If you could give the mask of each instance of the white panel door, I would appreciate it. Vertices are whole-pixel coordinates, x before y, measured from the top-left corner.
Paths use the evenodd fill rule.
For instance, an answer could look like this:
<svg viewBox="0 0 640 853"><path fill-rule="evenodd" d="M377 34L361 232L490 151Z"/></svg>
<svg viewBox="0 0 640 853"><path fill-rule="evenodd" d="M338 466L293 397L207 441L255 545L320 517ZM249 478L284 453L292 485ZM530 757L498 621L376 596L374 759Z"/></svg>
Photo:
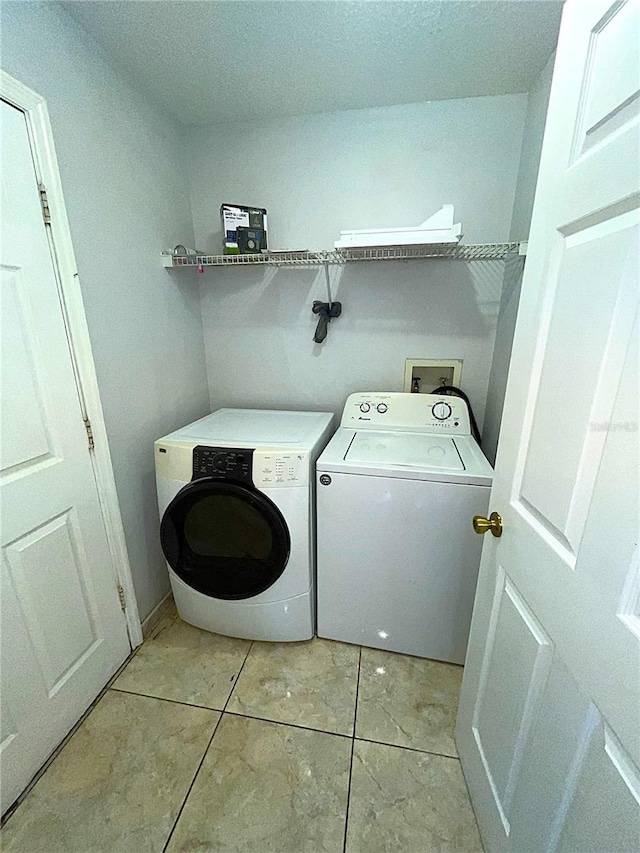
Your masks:
<svg viewBox="0 0 640 853"><path fill-rule="evenodd" d="M1 185L2 193L0 271L2 386L0 461L2 560L0 581L1 601L1 649L2 725L0 744L2 812L11 804L130 652L125 618L119 603L116 577L105 532L55 274L42 213L24 113L0 101L2 128Z"/></svg>
<svg viewBox="0 0 640 853"><path fill-rule="evenodd" d="M640 99L640 4L635 0L568 0L563 15L490 508L502 515L503 537L486 536L462 691L457 731L458 748L486 847L490 850L583 853L636 853L640 848L640 653L639 476L639 338L638 327L640 215L639 105Z"/></svg>

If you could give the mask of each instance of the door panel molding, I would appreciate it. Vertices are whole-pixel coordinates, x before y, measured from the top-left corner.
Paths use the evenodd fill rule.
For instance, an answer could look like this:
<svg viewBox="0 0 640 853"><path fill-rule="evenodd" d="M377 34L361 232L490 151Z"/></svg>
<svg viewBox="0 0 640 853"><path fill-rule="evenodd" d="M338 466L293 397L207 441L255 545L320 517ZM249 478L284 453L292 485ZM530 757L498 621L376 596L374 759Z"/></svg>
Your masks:
<svg viewBox="0 0 640 853"><path fill-rule="evenodd" d="M566 777L564 781L564 794L558 806L552 827L546 853L553 853L557 849L564 825L567 813L576 791L588 749L600 720L600 716L595 706L591 703L587 709L580 732L577 745Z"/></svg>
<svg viewBox="0 0 640 853"><path fill-rule="evenodd" d="M574 568L607 431L595 429L593 425L610 421L617 390L609 378L613 367L622 362L631 337L638 296L632 249L638 239L639 211L633 211L589 228L565 241L563 260L557 281L548 284L554 291L552 302L556 315L539 337L536 362L541 364L536 383L531 385L538 413L522 432L521 447L525 456L515 484L519 500L545 530L548 540L556 539L555 549L570 567ZM574 312L581 299L583 317L600 316L599 339L591 339L588 352L580 352L581 326L576 326L572 338L567 339L567 320L570 312ZM562 384L561 366L572 377L571 357L582 362L585 381L595 388L591 399L585 387ZM601 285L594 300L590 277L597 281L599 265L612 256L606 290ZM584 290L581 294L557 286L572 268L580 271L568 281L579 279ZM554 491L546 489L546 471L550 468L564 474Z"/></svg>
<svg viewBox="0 0 640 853"><path fill-rule="evenodd" d="M588 45L579 108L577 114L576 127L570 163L574 162L594 145L601 141L602 134L598 132L604 128L610 133L635 114L630 109L638 97L638 90L629 86L629 79L633 80L635 69L623 66L631 57L602 56L616 47L610 43L615 36L612 31L617 27L630 27L638 29L638 7L626 0L622 0L610 8L592 30ZM631 76L620 73L617 79L611 80L610 75L606 75L607 84L605 88L597 64L616 59L614 65L622 66L622 72L632 70ZM591 86L595 78L596 84L595 89Z"/></svg>
<svg viewBox="0 0 640 853"><path fill-rule="evenodd" d="M473 715L472 731L506 835L510 834L510 811L525 747L546 685L552 659L553 645L550 639L505 572L499 564L484 658ZM511 674L522 681L521 685L512 681L513 694L508 696L489 690L494 654L503 670L505 661L499 659L500 653L510 655L513 646L523 646L528 643L533 645L529 652L529 670ZM491 720L496 718L495 709L489 708L487 725L489 738L493 735L503 743L502 767L498 769L501 779L496 777L496 767L492 768L483 743L487 730L483 723L483 713L487 699L497 701L503 706L513 700L512 731L491 732ZM495 756L498 751L494 744L491 750ZM523 632L519 638L516 634L517 630Z"/></svg>

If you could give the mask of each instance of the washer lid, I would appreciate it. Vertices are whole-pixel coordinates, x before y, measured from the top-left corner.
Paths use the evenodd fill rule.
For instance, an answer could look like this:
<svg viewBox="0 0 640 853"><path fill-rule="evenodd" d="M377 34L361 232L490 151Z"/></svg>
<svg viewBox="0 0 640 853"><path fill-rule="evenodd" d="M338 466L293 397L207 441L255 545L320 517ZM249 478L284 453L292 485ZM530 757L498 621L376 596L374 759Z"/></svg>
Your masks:
<svg viewBox="0 0 640 853"><path fill-rule="evenodd" d="M363 431L356 433L344 457L345 461L352 463L363 463L399 466L408 466L413 468L445 469L449 471L464 471L465 467L452 439L420 433L405 433Z"/></svg>

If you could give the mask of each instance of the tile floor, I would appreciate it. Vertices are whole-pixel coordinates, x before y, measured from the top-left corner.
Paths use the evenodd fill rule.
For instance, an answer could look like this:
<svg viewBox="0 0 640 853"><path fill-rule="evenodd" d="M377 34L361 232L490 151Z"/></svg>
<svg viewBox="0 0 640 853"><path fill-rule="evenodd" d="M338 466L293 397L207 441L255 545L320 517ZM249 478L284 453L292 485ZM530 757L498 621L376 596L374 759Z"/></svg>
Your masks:
<svg viewBox="0 0 640 853"><path fill-rule="evenodd" d="M453 741L454 720L462 672L460 667L317 639L304 643L277 645L232 639L202 632L184 623L173 613L166 617L127 665L3 828L0 840L5 853L209 853L432 853L483 851Z"/></svg>

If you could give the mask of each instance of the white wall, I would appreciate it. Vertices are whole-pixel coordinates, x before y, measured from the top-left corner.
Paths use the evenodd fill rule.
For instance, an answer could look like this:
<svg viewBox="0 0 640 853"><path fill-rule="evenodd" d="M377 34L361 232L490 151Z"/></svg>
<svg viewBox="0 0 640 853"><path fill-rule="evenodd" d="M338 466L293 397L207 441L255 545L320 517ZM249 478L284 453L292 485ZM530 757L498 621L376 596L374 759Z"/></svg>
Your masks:
<svg viewBox="0 0 640 853"><path fill-rule="evenodd" d="M175 127L151 105L110 64L93 41L57 4L2 2L2 68L46 98L49 107L101 393L119 497L140 612L143 619L169 589L166 567L159 547L152 442L159 436L209 411L199 299L192 282L159 266L159 251L192 238L192 226L181 141Z"/></svg>
<svg viewBox="0 0 640 853"><path fill-rule="evenodd" d="M299 117L262 125L192 130L187 133L196 246L213 251L220 251L219 205L224 201L268 207L271 248L331 248L341 228L416 225L446 202L454 202L467 242L498 242L508 239L526 107L525 95L509 95ZM502 281L502 262L476 263L429 261L403 263L352 264L331 274L341 280L333 297L343 301L343 316L332 323L324 345L312 343L315 320L310 311L313 299L327 299L321 270L210 269L199 276L211 404L340 410L348 393L370 389L401 390L405 357L464 358L462 385L471 396L478 420L482 422Z"/></svg>
<svg viewBox="0 0 640 853"><path fill-rule="evenodd" d="M495 461L514 334L522 280L523 263L515 259L506 267L487 396L487 407L484 427L482 433L482 448L491 462ZM528 96L527 110L510 231L511 239L515 241L527 239L529 232L548 105L555 57L553 53Z"/></svg>
<svg viewBox="0 0 640 853"><path fill-rule="evenodd" d="M510 231L512 240L526 240L529 233L534 199L551 86L555 57L555 51L550 57L528 96L526 116Z"/></svg>
<svg viewBox="0 0 640 853"><path fill-rule="evenodd" d="M482 448L489 461L494 465L504 404L505 393L517 315L524 263L524 258L517 256L506 261L502 292L487 392L485 416L482 431Z"/></svg>

